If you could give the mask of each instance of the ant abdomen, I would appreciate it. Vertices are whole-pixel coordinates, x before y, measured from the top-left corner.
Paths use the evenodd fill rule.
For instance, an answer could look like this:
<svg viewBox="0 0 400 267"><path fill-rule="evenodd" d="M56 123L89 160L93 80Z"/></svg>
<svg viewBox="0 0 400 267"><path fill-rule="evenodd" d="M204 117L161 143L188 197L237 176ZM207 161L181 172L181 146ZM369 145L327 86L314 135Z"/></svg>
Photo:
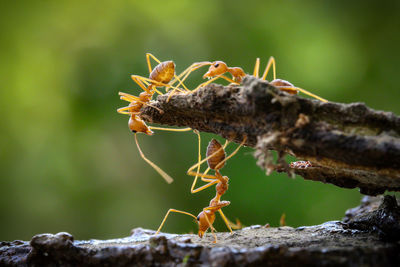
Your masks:
<svg viewBox="0 0 400 267"><path fill-rule="evenodd" d="M270 84L276 87L277 87L281 90L286 92L290 94L296 94L299 92L293 88L295 88L293 84L285 80L279 79L274 79L274 80L270 82ZM289 89L286 89L287 88Z"/></svg>
<svg viewBox="0 0 400 267"><path fill-rule="evenodd" d="M212 139L208 145L207 150L206 157L210 157L207 162L209 167L215 171L217 166L219 170L220 169L224 166L225 162L219 165L225 158L225 152L222 146L216 139ZM215 154L215 155L212 154L216 153Z"/></svg>
<svg viewBox="0 0 400 267"><path fill-rule="evenodd" d="M157 65L149 75L149 79L154 80L158 82L164 83L166 84L170 82L174 76L175 72L175 65L173 61L164 61Z"/></svg>

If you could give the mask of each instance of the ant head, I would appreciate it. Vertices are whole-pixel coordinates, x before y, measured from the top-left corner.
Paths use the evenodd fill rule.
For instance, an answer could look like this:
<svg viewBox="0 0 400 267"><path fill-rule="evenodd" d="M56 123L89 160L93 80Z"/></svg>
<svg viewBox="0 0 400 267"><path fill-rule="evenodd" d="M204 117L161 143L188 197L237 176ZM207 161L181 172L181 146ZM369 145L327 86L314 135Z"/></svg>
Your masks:
<svg viewBox="0 0 400 267"><path fill-rule="evenodd" d="M131 115L128 123L129 129L134 133L138 133L136 132L143 133L144 133L148 135L152 135L153 133L147 126L144 121L139 118L135 115Z"/></svg>
<svg viewBox="0 0 400 267"><path fill-rule="evenodd" d="M199 227L199 229L198 234L200 238L202 238L204 234L208 229L210 227L212 227L212 225L215 219L215 214L211 212L203 211L199 213L198 217L197 215L197 220ZM207 219L206 217L207 215Z"/></svg>
<svg viewBox="0 0 400 267"><path fill-rule="evenodd" d="M214 170L218 170L222 168L224 165L224 163L220 164L225 158L225 152L222 145L215 139L212 139L209 143L207 148L206 157L210 157L207 162L209 167ZM211 157L209 156L214 155Z"/></svg>
<svg viewBox="0 0 400 267"><path fill-rule="evenodd" d="M212 64L209 68L206 74L204 74L203 78L211 78L215 76L221 75L228 71L228 68L226 64L222 61L216 61L212 63Z"/></svg>

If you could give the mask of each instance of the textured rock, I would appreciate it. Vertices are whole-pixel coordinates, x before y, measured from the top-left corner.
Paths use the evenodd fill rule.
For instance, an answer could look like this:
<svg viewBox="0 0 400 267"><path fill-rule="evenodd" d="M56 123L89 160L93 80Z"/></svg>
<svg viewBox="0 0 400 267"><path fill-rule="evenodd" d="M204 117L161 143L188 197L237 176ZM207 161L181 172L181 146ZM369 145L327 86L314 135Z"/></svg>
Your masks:
<svg viewBox="0 0 400 267"><path fill-rule="evenodd" d="M155 231L138 228L134 229L129 237L107 240L74 241L73 237L68 233L48 234L35 235L30 242L18 241L0 243L0 266L7 266L128 266L173 266L177 265L194 266L198 265L221 266L241 265L246 266L285 266L289 265L326 266L400 266L400 245L398 232L400 221L398 216L399 208L394 197L386 196L382 202L380 198L365 198L360 206L348 211L343 222L335 221L313 226L295 228L287 227L270 228L258 225L236 231L232 234L226 233L217 233L218 240L216 244L212 243L213 237L209 233L202 239L195 235L187 234L183 235L165 234L154 235ZM394 237L387 238L392 232Z"/></svg>
<svg viewBox="0 0 400 267"><path fill-rule="evenodd" d="M346 211L346 217L342 220L348 225L349 229L358 229L364 231L374 232L378 234L381 239L393 242L400 241L400 207L395 197L387 195L382 198L376 198L364 197L360 206L356 208Z"/></svg>

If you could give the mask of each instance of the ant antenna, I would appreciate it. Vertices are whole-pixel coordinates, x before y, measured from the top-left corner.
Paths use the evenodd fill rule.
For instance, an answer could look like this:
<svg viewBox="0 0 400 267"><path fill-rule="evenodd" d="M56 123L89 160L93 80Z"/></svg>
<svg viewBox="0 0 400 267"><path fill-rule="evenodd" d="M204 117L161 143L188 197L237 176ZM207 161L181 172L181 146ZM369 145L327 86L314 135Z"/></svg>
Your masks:
<svg viewBox="0 0 400 267"><path fill-rule="evenodd" d="M138 142L137 137L137 133L135 133L135 141L139 152L142 158L165 179L168 184L169 182L169 184L173 182L173 178L170 176L159 167L151 161L150 160L146 158L141 149Z"/></svg>

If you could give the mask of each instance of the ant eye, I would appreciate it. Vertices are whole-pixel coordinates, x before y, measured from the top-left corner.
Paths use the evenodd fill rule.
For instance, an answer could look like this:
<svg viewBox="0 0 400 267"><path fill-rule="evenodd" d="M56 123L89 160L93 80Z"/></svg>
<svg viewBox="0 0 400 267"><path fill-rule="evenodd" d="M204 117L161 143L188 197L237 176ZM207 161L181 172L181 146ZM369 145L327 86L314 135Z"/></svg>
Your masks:
<svg viewBox="0 0 400 267"><path fill-rule="evenodd" d="M200 216L197 216L197 221L200 221Z"/></svg>
<svg viewBox="0 0 400 267"><path fill-rule="evenodd" d="M216 63L214 66L216 69L219 65L219 63Z"/></svg>

